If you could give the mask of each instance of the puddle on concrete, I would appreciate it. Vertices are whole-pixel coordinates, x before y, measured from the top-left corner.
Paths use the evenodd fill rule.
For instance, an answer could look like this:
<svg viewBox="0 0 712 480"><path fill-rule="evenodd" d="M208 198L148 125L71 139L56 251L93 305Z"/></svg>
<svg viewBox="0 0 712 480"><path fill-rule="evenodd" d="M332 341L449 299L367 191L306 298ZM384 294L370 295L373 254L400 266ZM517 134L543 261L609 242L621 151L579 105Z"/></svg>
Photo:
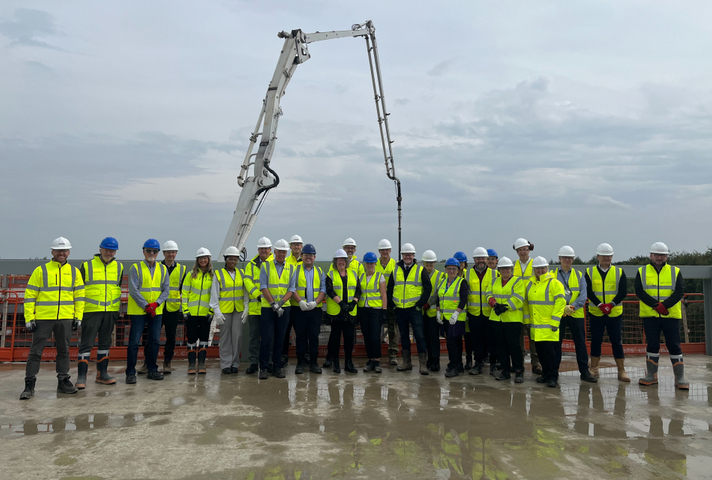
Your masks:
<svg viewBox="0 0 712 480"><path fill-rule="evenodd" d="M0 438L52 433L86 431L96 430L106 428L117 428L130 427L155 417L159 419L150 422L150 425L165 425L171 421L166 417L171 412L150 412L152 413L119 415L113 414L85 414L76 416L58 417L53 419L31 420L14 420L0 418Z"/></svg>

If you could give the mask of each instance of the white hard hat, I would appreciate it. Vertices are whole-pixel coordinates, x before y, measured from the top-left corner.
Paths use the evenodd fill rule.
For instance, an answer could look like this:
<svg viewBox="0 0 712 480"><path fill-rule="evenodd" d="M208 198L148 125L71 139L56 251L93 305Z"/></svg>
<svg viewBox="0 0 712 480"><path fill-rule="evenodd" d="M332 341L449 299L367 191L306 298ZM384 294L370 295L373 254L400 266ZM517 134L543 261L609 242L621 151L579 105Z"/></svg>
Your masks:
<svg viewBox="0 0 712 480"><path fill-rule="evenodd" d="M390 241L386 239L381 239L378 244L378 248L379 250L384 249L392 249L392 246Z"/></svg>
<svg viewBox="0 0 712 480"><path fill-rule="evenodd" d="M272 247L272 243L270 239L266 237L263 237L258 240L257 244L257 248L270 248Z"/></svg>
<svg viewBox="0 0 712 480"><path fill-rule="evenodd" d="M602 243L597 247L596 252L597 255L612 256L614 253L613 249L611 245L607 243Z"/></svg>
<svg viewBox="0 0 712 480"><path fill-rule="evenodd" d="M575 253L573 248L567 245L561 247L558 253L559 258L560 257L575 257Z"/></svg>
<svg viewBox="0 0 712 480"><path fill-rule="evenodd" d="M530 250L533 250L532 246L529 241L524 238L519 238L515 240L513 247L514 251L515 250L519 248L527 246L530 247Z"/></svg>
<svg viewBox="0 0 712 480"><path fill-rule="evenodd" d="M223 256L227 257L228 256L235 256L239 257L240 253L236 246L229 246L225 251L223 255Z"/></svg>
<svg viewBox="0 0 712 480"><path fill-rule="evenodd" d="M285 239L279 239L279 240L275 242L274 247L275 250L289 251L289 245Z"/></svg>
<svg viewBox="0 0 712 480"><path fill-rule="evenodd" d="M423 254L422 259L423 262L435 262L437 261L437 257L434 251L430 250L426 250Z"/></svg>
<svg viewBox="0 0 712 480"><path fill-rule="evenodd" d="M473 254L473 258L488 258L489 256L486 249L482 247L478 247L474 249Z"/></svg>
<svg viewBox="0 0 712 480"><path fill-rule="evenodd" d="M179 249L178 246L176 242L171 240L169 240L163 243L162 249L164 252L167 251L176 251L176 253Z"/></svg>
<svg viewBox="0 0 712 480"><path fill-rule="evenodd" d="M67 238L63 237L58 237L52 241L51 248L51 249L56 250L70 250L72 247L70 242Z"/></svg>
<svg viewBox="0 0 712 480"><path fill-rule="evenodd" d="M348 254L342 249L337 249L335 252L333 257L334 259L339 258L343 258L347 259L348 258Z"/></svg>
<svg viewBox="0 0 712 480"><path fill-rule="evenodd" d="M651 245L650 249L650 253L669 255L669 250L666 244L662 242L656 242Z"/></svg>
<svg viewBox="0 0 712 480"><path fill-rule="evenodd" d="M410 243L406 243L402 245L401 249L401 253L410 253L415 254L416 252L415 247Z"/></svg>
<svg viewBox="0 0 712 480"><path fill-rule="evenodd" d="M211 256L211 255L210 251L206 248L205 247L201 247L197 250L196 254L196 258L204 256Z"/></svg>
<svg viewBox="0 0 712 480"><path fill-rule="evenodd" d="M349 237L350 238L345 239L342 245L343 246L352 246L356 247L357 246L355 241L354 239Z"/></svg>
<svg viewBox="0 0 712 480"><path fill-rule="evenodd" d="M538 256L533 259L532 266L534 268L547 267L549 264L545 257L539 256Z"/></svg>
<svg viewBox="0 0 712 480"><path fill-rule="evenodd" d="M297 236L296 234L292 236L289 241L290 244L297 243L302 243L303 245L303 241L302 239L298 234Z"/></svg>
<svg viewBox="0 0 712 480"><path fill-rule="evenodd" d="M512 260L507 257L503 257L498 260L497 267L500 268L508 267L512 267L514 266Z"/></svg>

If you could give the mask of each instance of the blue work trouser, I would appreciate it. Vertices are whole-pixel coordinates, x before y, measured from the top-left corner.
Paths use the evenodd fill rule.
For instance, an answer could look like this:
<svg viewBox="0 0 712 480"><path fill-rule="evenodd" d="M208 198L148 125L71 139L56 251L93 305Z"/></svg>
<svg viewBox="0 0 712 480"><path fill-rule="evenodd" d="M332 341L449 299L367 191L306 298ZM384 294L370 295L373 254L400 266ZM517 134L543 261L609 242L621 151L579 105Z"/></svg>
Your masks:
<svg viewBox="0 0 712 480"><path fill-rule="evenodd" d="M146 344L144 351L148 372L157 372L157 358L159 347L159 341L162 324L162 315L157 315L153 318L149 315L130 315L130 322L129 345L127 349L127 364L126 375L136 375L136 368L137 356L143 333L144 326L147 325L148 334Z"/></svg>
<svg viewBox="0 0 712 480"><path fill-rule="evenodd" d="M400 308L396 307L395 310L396 319L401 336L401 347L402 351L411 349L411 344L409 336L410 326L412 326L418 353L427 353L423 322L423 318L421 310L415 307L405 308Z"/></svg>
<svg viewBox="0 0 712 480"><path fill-rule="evenodd" d="M281 317L269 307L262 307L260 318L260 333L261 339L260 344L259 359L260 369L265 371L268 367L270 362L270 352L272 355L272 361L276 368L281 365L281 357L284 338L290 317L291 307L286 305L282 307L284 311Z"/></svg>
<svg viewBox="0 0 712 480"><path fill-rule="evenodd" d="M647 344L646 353L658 354L660 349L660 335L662 331L665 338L667 348L670 355L682 355L680 344L680 320L678 319L655 317L642 317Z"/></svg>
<svg viewBox="0 0 712 480"><path fill-rule="evenodd" d="M309 353L311 362L314 363L318 357L319 341L319 335L321 330L322 316L323 313L321 308L316 308L309 311L302 311L297 307L291 315L296 335L296 350L297 356L300 361L304 361L304 356Z"/></svg>
<svg viewBox="0 0 712 480"><path fill-rule="evenodd" d="M586 349L585 336L585 319L568 316L561 319L559 333L560 331L559 343L561 344L564 338L566 328L569 328L575 347L578 368L581 374L589 372L587 348Z"/></svg>

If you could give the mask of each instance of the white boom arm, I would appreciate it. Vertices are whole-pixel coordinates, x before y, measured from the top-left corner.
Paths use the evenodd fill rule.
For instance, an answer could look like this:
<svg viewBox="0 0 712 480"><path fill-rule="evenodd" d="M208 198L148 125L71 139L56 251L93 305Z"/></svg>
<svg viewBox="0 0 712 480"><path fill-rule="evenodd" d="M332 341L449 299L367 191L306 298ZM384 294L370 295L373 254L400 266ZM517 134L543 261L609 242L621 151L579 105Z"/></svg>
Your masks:
<svg viewBox="0 0 712 480"><path fill-rule="evenodd" d="M314 42L345 37L365 37L383 150L388 178L395 182L398 207L398 244L400 250L401 240L401 190L400 181L395 175L392 149L383 88L373 23L370 20L362 24L353 25L351 30L343 31L319 32L306 34L299 30L278 33L278 38L284 38L284 45L266 95L261 112L254 130L250 137L250 142L237 181L242 190L226 237L221 252L230 246L236 246L242 253L243 260L246 259L245 243L260 211L269 190L276 187L280 181L279 177L270 165L275 146L278 121L281 114L280 101L298 65L302 64L310 58L307 44ZM258 144L257 153L252 153L256 144Z"/></svg>

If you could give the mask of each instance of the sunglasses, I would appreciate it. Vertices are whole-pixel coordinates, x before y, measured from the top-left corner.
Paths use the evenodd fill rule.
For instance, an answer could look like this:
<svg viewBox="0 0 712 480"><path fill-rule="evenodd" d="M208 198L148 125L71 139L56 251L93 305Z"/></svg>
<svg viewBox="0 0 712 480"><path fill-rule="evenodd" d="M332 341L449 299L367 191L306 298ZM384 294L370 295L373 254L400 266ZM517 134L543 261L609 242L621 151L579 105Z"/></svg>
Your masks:
<svg viewBox="0 0 712 480"><path fill-rule="evenodd" d="M144 249L145 252L151 254L158 254L159 252L159 250L155 249Z"/></svg>

